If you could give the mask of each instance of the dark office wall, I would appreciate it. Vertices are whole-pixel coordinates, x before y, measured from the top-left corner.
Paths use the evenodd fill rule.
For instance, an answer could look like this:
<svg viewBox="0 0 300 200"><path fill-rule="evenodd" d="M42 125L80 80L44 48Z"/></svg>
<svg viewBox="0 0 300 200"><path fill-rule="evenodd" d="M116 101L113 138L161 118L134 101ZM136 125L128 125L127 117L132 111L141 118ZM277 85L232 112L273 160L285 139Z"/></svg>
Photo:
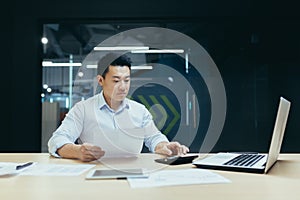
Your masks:
<svg viewBox="0 0 300 200"><path fill-rule="evenodd" d="M11 42L13 38L11 34L13 29L13 21L11 13L13 9L12 3L8 3L6 9L1 9L0 15L1 23L3 27L0 32L1 40L1 46L0 50L1 60L1 70L3 74L0 80L1 82L1 115L2 113L1 122L1 126L3 127L1 131L1 135L2 141L0 147L0 151L9 149L12 144L10 139L11 131L10 132L11 124L11 118L10 120L11 115L10 111L11 103L11 92L12 88L11 83L11 77L10 76L12 67L13 67L12 61Z"/></svg>
<svg viewBox="0 0 300 200"><path fill-rule="evenodd" d="M142 1L101 1L97 0L87 1L61 1L32 0L30 1L12 1L2 16L5 31L1 33L5 48L1 55L4 62L4 74L2 78L2 107L4 119L1 134L2 142L0 146L0 152L39 152L41 137L41 107L40 100L41 80L40 53L41 23L45 20L58 23L64 20L124 20L129 19L150 20L155 19L192 20L219 20L220 24L227 19L239 20L237 24L232 23L232 33L235 37L239 37L243 45L239 46L236 38L234 44L224 43L228 48L219 49L217 45L222 39L211 41L208 50L218 66L224 80L228 99L228 109L224 130L214 150L250 150L255 143L255 150L266 150L266 144L256 139L269 139L279 96L284 95L292 101L292 107L283 148L287 152L300 152L297 118L300 117L299 110L299 96L298 92L300 63L299 62L299 24L297 7L288 3L282 4L246 0L234 1L201 1L197 0L179 2L162 0ZM238 25L244 22L250 26L246 31L253 31L253 44L246 47L242 36L243 30ZM247 42L251 43L251 39L248 38Z"/></svg>

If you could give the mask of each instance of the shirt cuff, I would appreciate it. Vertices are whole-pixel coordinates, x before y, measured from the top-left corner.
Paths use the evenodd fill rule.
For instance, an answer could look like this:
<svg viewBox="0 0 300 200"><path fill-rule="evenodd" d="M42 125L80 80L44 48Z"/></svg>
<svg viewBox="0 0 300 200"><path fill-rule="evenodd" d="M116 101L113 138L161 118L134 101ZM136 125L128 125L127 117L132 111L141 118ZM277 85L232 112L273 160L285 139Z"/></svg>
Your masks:
<svg viewBox="0 0 300 200"><path fill-rule="evenodd" d="M161 142L169 142L169 141L166 136L160 133L158 134L156 134L152 136L147 137L145 140L145 145L148 147L149 151L154 153L155 151L155 147Z"/></svg>
<svg viewBox="0 0 300 200"><path fill-rule="evenodd" d="M59 140L55 140L54 138L51 140L49 140L48 145L48 150L51 155L58 158L62 157L57 153L57 150L66 144L72 143L70 141L66 139L64 141L61 137Z"/></svg>

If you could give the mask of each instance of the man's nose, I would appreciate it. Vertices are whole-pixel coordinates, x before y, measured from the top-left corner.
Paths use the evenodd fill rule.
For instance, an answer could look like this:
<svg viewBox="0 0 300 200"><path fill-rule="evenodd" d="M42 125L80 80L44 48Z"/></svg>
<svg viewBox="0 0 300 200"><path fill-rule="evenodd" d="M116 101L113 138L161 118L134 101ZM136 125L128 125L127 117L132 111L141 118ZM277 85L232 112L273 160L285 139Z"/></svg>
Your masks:
<svg viewBox="0 0 300 200"><path fill-rule="evenodd" d="M124 81L120 81L119 84L119 88L122 89L126 89L126 83Z"/></svg>

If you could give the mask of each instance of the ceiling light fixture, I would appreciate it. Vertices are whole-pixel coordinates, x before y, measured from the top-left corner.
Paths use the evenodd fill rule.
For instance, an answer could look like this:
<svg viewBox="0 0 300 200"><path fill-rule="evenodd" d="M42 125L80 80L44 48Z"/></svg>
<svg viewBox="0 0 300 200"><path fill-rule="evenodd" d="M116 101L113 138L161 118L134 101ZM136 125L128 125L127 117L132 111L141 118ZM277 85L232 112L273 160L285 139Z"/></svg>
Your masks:
<svg viewBox="0 0 300 200"><path fill-rule="evenodd" d="M149 47L143 46L118 46L108 47L101 46L97 47L94 47L94 50L97 51L119 51L117 50L121 51L125 51L140 50L149 50Z"/></svg>
<svg viewBox="0 0 300 200"><path fill-rule="evenodd" d="M184 53L184 50L182 49L153 49L149 50L132 50L131 53Z"/></svg>
<svg viewBox="0 0 300 200"><path fill-rule="evenodd" d="M43 67L57 67L55 66L60 67L65 67L78 66L82 66L82 63L54 63L51 61L43 61L42 64Z"/></svg>
<svg viewBox="0 0 300 200"><path fill-rule="evenodd" d="M152 70L153 68L153 66L146 65L142 65L140 66L131 66L131 70ZM85 66L87 67L85 68L92 69L96 69L97 67L97 65L94 65L90 64Z"/></svg>

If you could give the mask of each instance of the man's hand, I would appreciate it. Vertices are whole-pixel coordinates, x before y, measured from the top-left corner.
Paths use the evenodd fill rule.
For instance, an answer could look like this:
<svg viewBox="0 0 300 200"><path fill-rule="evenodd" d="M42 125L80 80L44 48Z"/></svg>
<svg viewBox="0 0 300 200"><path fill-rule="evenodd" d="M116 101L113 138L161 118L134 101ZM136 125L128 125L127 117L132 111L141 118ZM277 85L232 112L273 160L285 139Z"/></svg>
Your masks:
<svg viewBox="0 0 300 200"><path fill-rule="evenodd" d="M100 147L92 145L92 144L85 143L81 145L80 144L79 151L79 159L82 161L87 162L95 160L100 159L105 153Z"/></svg>
<svg viewBox="0 0 300 200"><path fill-rule="evenodd" d="M175 142L159 142L155 148L155 153L161 154L169 156L176 155L183 155L188 153L189 152L189 148L184 145L179 144L181 143Z"/></svg>
<svg viewBox="0 0 300 200"><path fill-rule="evenodd" d="M86 143L79 145L69 143L71 144L66 144L59 149L58 148L57 152L61 157L65 158L78 159L84 162L88 162L96 160L102 157L105 153L100 147L92 145L93 144Z"/></svg>

